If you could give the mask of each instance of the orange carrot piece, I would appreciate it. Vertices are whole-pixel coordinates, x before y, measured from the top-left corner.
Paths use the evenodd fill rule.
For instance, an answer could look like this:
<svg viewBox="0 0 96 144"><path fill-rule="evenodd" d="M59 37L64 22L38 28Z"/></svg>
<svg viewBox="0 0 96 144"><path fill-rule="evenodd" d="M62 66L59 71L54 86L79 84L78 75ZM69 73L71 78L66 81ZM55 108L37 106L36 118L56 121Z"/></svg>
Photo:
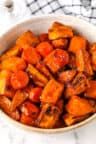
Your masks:
<svg viewBox="0 0 96 144"><path fill-rule="evenodd" d="M68 44L68 40L66 39L55 39L57 40L53 40L52 43L55 48L59 48L66 49Z"/></svg>
<svg viewBox="0 0 96 144"><path fill-rule="evenodd" d="M36 102L36 103L40 102L40 97L42 92L42 88L40 87L34 87L36 88L32 88L29 93L29 98L32 102Z"/></svg>
<svg viewBox="0 0 96 144"><path fill-rule="evenodd" d="M81 49L77 51L76 54L76 63L78 71L83 72L84 72L89 75L93 75L93 70L92 69L90 56L88 52L89 51L83 50L85 49Z"/></svg>
<svg viewBox="0 0 96 144"><path fill-rule="evenodd" d="M76 95L76 91L72 85L73 84L67 84L67 86L64 92L64 98L68 99L69 98L74 95Z"/></svg>
<svg viewBox="0 0 96 144"><path fill-rule="evenodd" d="M41 53L39 54L43 57L45 57L52 52L53 48L52 46L49 42L45 41L43 42L42 42L38 45L37 45L36 49L38 53Z"/></svg>
<svg viewBox="0 0 96 144"><path fill-rule="evenodd" d="M59 81L63 83L67 82L72 81L72 80L76 74L76 70L68 70L64 71L60 73L59 72L58 79Z"/></svg>
<svg viewBox="0 0 96 144"><path fill-rule="evenodd" d="M11 107L11 111L13 111L25 101L28 97L25 93L19 90L17 91L16 92L12 100Z"/></svg>
<svg viewBox="0 0 96 144"><path fill-rule="evenodd" d="M25 49L24 50L22 54L22 57L26 62L31 64L35 64L39 62L41 58L39 54L37 53L35 48L31 47L29 47Z"/></svg>
<svg viewBox="0 0 96 144"><path fill-rule="evenodd" d="M73 115L74 116L81 116L92 113L94 112L94 108L92 106L89 102L89 101L83 98L81 98L78 96L72 96L68 103L67 102L66 109L68 113Z"/></svg>
<svg viewBox="0 0 96 144"><path fill-rule="evenodd" d="M1 69L4 69L8 70L13 71L13 72L18 70L22 70L26 68L26 64L24 60L22 58L14 56L10 57L6 59L1 62Z"/></svg>
<svg viewBox="0 0 96 144"><path fill-rule="evenodd" d="M39 62L38 64L37 62L36 68L49 79L51 79L53 76L52 75L46 66L43 62Z"/></svg>
<svg viewBox="0 0 96 144"><path fill-rule="evenodd" d="M54 22L51 28L48 30L48 34L49 40L53 40L61 38L69 38L73 37L73 31L71 27L66 25L64 25L58 22Z"/></svg>
<svg viewBox="0 0 96 144"><path fill-rule="evenodd" d="M7 88L4 92L4 94L2 94L11 99L13 99L13 98L15 94L15 90L12 88Z"/></svg>
<svg viewBox="0 0 96 144"><path fill-rule="evenodd" d="M41 111L37 119L37 125L42 128L53 128L56 124L58 120L60 115L60 111L57 106L46 104L45 103L42 107Z"/></svg>
<svg viewBox="0 0 96 144"><path fill-rule="evenodd" d="M49 80L49 81L42 92L40 99L41 99L41 102L45 103L49 103L56 104L56 103L60 97L64 88L64 85L63 85L55 80L53 79L51 80Z"/></svg>
<svg viewBox="0 0 96 144"><path fill-rule="evenodd" d="M13 73L11 77L11 84L14 89L20 89L26 87L29 81L29 78L26 72L22 71L17 71Z"/></svg>
<svg viewBox="0 0 96 144"><path fill-rule="evenodd" d="M14 119L17 120L21 119L20 118L20 114L18 110L16 109L15 111L11 111L11 100L6 97L3 95L1 95L0 98L0 108L6 113Z"/></svg>
<svg viewBox="0 0 96 144"><path fill-rule="evenodd" d="M32 117L28 116L23 113L21 115L20 121L21 123L34 126L34 122L35 123Z"/></svg>
<svg viewBox="0 0 96 144"><path fill-rule="evenodd" d="M5 53L1 55L0 60L3 60L9 57L16 56L18 56L20 54L21 50L21 48L17 45L14 46L7 51Z"/></svg>
<svg viewBox="0 0 96 144"><path fill-rule="evenodd" d="M23 113L27 116L29 116L36 119L39 113L39 108L34 104L29 101L26 101L26 102L22 104L21 109L22 113Z"/></svg>
<svg viewBox="0 0 96 144"><path fill-rule="evenodd" d="M73 88L75 89L76 95L81 93L85 91L89 86L89 82L86 76L82 73L78 73L73 80L72 83Z"/></svg>
<svg viewBox="0 0 96 144"><path fill-rule="evenodd" d="M76 53L76 62L77 70L80 72L84 72L85 66L83 53L81 48L80 51L79 49Z"/></svg>
<svg viewBox="0 0 96 144"><path fill-rule="evenodd" d="M35 36L30 30L28 31L27 31L20 35L16 41L16 44L22 48L22 49L26 49L26 45L30 46L34 46L33 47L37 45L39 42L39 40L37 36Z"/></svg>
<svg viewBox="0 0 96 144"><path fill-rule="evenodd" d="M92 66L93 70L96 71L96 43L93 43L90 47L91 58Z"/></svg>
<svg viewBox="0 0 96 144"><path fill-rule="evenodd" d="M48 55L44 60L45 63L53 73L57 73L56 72L67 64L68 64L69 60L69 56L67 52L61 49L57 49L55 50Z"/></svg>
<svg viewBox="0 0 96 144"><path fill-rule="evenodd" d="M86 91L85 94L85 96L89 98L96 99L96 80L90 80L89 82L89 86Z"/></svg>
<svg viewBox="0 0 96 144"><path fill-rule="evenodd" d="M29 74L33 80L36 85L44 87L47 83L48 81L48 79L41 73L33 66L29 64L27 68L27 70Z"/></svg>
<svg viewBox="0 0 96 144"><path fill-rule="evenodd" d="M81 121L84 120L90 116L88 114L83 116L75 117L72 115L68 113L64 115L63 118L64 121L67 126L69 126L76 123Z"/></svg>
<svg viewBox="0 0 96 144"><path fill-rule="evenodd" d="M75 54L76 54L77 51L81 49L86 49L87 42L85 38L81 36L74 36L71 40L69 48L69 51Z"/></svg>

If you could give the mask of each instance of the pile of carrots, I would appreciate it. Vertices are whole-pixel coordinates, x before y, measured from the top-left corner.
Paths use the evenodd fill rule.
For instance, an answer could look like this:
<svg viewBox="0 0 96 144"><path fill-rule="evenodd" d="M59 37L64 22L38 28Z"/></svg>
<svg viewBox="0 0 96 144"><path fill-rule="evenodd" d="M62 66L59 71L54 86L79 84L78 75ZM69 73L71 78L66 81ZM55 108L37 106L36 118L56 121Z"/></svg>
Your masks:
<svg viewBox="0 0 96 144"><path fill-rule="evenodd" d="M55 21L49 29L47 33L43 33L36 35L31 31L29 30L20 35L12 47L10 48L0 56L0 108L8 115L14 119L24 124L36 127L45 128L59 128L69 126L79 122L86 119L96 112L96 58L96 43L91 44L87 39L79 34L70 26L65 25Z"/></svg>

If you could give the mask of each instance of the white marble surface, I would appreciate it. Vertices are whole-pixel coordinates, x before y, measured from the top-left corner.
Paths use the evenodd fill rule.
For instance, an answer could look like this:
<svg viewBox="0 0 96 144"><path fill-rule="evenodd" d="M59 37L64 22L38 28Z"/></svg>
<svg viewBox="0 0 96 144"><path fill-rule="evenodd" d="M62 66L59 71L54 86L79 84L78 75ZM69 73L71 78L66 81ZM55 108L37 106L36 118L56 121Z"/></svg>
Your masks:
<svg viewBox="0 0 96 144"><path fill-rule="evenodd" d="M96 144L96 135L95 137L96 129L96 122L94 121L81 128L76 129L73 131L65 133L57 134L39 134L35 132L30 133L15 127L16 126L10 125L8 125L1 117L0 120L0 144L30 144L34 142L36 144L60 144L58 143L63 144Z"/></svg>
<svg viewBox="0 0 96 144"><path fill-rule="evenodd" d="M60 144L58 143L63 144L96 144L96 122L95 120L92 122L83 127L70 132L59 134L40 134L33 132L34 133L29 133L14 127L15 126L10 125L10 127L6 122L6 120L3 120L0 116L0 144L29 144L33 143L38 144ZM18 7L18 3L19 5L18 11L21 11L21 13L19 16L17 12L16 14L15 12L16 16L8 14L5 9L4 9L2 5L4 1L5 0L0 0L0 36L3 33L13 25L25 19L30 17L30 13L25 6L24 1L22 0L16 0L16 2ZM20 2L22 1L22 6L20 6ZM23 11L22 12L22 7L25 10Z"/></svg>

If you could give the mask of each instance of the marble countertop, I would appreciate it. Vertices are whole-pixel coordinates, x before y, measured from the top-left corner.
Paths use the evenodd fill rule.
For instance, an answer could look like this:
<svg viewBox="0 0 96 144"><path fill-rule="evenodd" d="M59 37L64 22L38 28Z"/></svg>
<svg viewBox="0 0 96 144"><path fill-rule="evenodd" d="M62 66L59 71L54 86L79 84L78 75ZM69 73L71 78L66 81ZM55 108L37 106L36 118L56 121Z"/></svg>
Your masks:
<svg viewBox="0 0 96 144"><path fill-rule="evenodd" d="M63 133L59 134L39 134L35 132L29 133L22 130L11 125L8 125L8 122L7 124L5 119L4 121L0 116L0 144L29 144L33 143L38 144L60 144L58 143L63 144L96 144L96 122L95 120L92 122L81 128L76 129L70 132ZM14 25L19 22L25 19L30 17L30 11L29 13L27 9L24 4L25 3L22 3L22 6L21 8L20 5L16 5L19 6L19 11L21 10L21 14L19 15L18 16L18 12L13 15L8 14L4 8L2 6L2 1L4 0L0 0L0 35L2 35L8 29L13 25ZM15 1L19 3L20 1L18 0ZM23 7L24 11L22 11L22 9ZM21 1L23 2L23 0ZM26 12L27 10L27 14Z"/></svg>
<svg viewBox="0 0 96 144"><path fill-rule="evenodd" d="M74 130L70 132L54 134L43 134L39 133L41 134L34 132L27 132L12 125L8 125L8 124L4 119L0 118L0 143L3 144L30 144L34 142L36 144L60 144L58 143L63 144L96 144L96 122L95 120L92 122L88 124L87 125L80 128Z"/></svg>

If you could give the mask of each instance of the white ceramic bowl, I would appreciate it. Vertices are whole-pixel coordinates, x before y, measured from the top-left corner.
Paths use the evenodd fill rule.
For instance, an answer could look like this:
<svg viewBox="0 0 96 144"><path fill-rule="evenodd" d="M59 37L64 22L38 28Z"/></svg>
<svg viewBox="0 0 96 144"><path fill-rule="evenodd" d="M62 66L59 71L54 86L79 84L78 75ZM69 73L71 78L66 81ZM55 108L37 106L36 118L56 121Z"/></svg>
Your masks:
<svg viewBox="0 0 96 144"><path fill-rule="evenodd" d="M87 38L90 42L95 42L96 40L96 27L89 23L83 20L72 16L58 15L48 15L46 16L37 16L23 22L19 24L18 24L12 28L0 37L0 54L4 51L9 48L19 35L25 31L30 30L32 30L34 33L38 34L43 32L47 32L48 29L53 22L56 21L72 26L75 29L81 34ZM32 132L33 131L48 133L63 132L74 129L74 128L81 127L83 125L84 125L90 121L92 121L95 117L96 119L96 114L95 114L83 121L79 123L72 126L56 129L47 129L37 128L29 126L24 125L12 119L8 116L2 111L0 111L0 117L4 118L8 123L13 123L16 127L24 129L24 130Z"/></svg>

